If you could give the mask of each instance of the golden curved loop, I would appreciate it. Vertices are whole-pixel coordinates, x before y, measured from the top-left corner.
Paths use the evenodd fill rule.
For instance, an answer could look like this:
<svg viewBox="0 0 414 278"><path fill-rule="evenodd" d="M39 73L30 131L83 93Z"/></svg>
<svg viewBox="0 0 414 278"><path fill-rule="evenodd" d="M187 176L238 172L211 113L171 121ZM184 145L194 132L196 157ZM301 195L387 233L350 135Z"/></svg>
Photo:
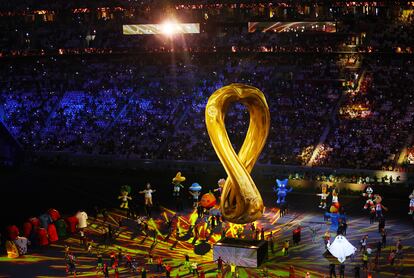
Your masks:
<svg viewBox="0 0 414 278"><path fill-rule="evenodd" d="M220 207L222 214L226 220L233 223L242 224L249 223L254 221L261 217L264 209L263 201L259 192L250 174L263 148L267 138L270 126L270 112L264 94L258 89L251 86L240 84L232 84L221 88L214 92L210 97L206 106L205 115L206 126L211 141L216 153L224 168L228 176L224 185L221 197ZM225 127L225 118L229 105L236 102L239 102L245 105L249 112L250 118L248 130L244 142L237 156L232 146Z"/></svg>

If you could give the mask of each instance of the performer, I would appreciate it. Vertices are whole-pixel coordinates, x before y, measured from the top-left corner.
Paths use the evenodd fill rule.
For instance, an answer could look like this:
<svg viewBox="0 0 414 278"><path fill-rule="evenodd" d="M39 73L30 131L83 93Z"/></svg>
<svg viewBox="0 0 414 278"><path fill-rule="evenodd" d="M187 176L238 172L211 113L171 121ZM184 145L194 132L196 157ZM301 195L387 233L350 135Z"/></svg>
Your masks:
<svg viewBox="0 0 414 278"><path fill-rule="evenodd" d="M22 237L18 236L14 241L15 244L18 250L19 255L21 256L27 254L27 246L30 245L30 241L25 237Z"/></svg>
<svg viewBox="0 0 414 278"><path fill-rule="evenodd" d="M331 220L329 221L331 222L330 229L332 231L336 231L338 230L339 222L339 218L341 218L346 221L345 216L340 214L339 213L338 206L339 208L339 202L334 202L333 202L330 208L330 212L325 212L324 217ZM335 200L337 201L337 199Z"/></svg>
<svg viewBox="0 0 414 278"><path fill-rule="evenodd" d="M56 221L61 218L59 211L58 211L55 209L52 208L48 210L48 214L49 214L53 222L57 222Z"/></svg>
<svg viewBox="0 0 414 278"><path fill-rule="evenodd" d="M380 195L376 194L374 197L375 207L375 211L377 219L381 219L383 216L382 210L383 210L387 211L388 209L384 206L382 204L382 197Z"/></svg>
<svg viewBox="0 0 414 278"><path fill-rule="evenodd" d="M151 189L151 184L149 183L146 184L146 189L139 192L140 194L144 194L145 200L145 205L147 206L151 206L153 205L152 198L152 193L156 192L156 190Z"/></svg>
<svg viewBox="0 0 414 278"><path fill-rule="evenodd" d="M37 233L38 245L42 247L43 247L49 244L49 238L48 240L47 230L44 228L39 228L37 229Z"/></svg>
<svg viewBox="0 0 414 278"><path fill-rule="evenodd" d="M76 215L68 217L67 216L66 220L69 234L72 234L76 232L76 226L77 226L79 221L77 217L76 216Z"/></svg>
<svg viewBox="0 0 414 278"><path fill-rule="evenodd" d="M320 193L316 195L321 197L320 200L319 208L326 209L326 203L327 197L331 194L328 191L328 185L326 184L322 184L321 187L321 193Z"/></svg>
<svg viewBox="0 0 414 278"><path fill-rule="evenodd" d="M49 224L53 222L51 216L47 213L45 213L39 216L40 225L41 227L46 229L47 230Z"/></svg>
<svg viewBox="0 0 414 278"><path fill-rule="evenodd" d="M376 214L376 210L374 200L375 195L372 193L374 192L372 188L369 185L366 189L366 192L361 195L367 198L364 208L365 210L369 209L369 214L370 224L374 223Z"/></svg>
<svg viewBox="0 0 414 278"><path fill-rule="evenodd" d="M13 240L8 240L5 242L5 246L7 253L7 257L10 258L17 258L19 257L19 253L18 248L14 242Z"/></svg>
<svg viewBox="0 0 414 278"><path fill-rule="evenodd" d="M222 191L225 183L225 179L224 178L220 178L222 179L219 179L217 183L218 185L218 186L215 190L214 188L214 192L218 192L218 199L222 198L221 197Z"/></svg>
<svg viewBox="0 0 414 278"><path fill-rule="evenodd" d="M328 228L324 234L323 238L325 243L325 247L327 248L327 246L330 241L331 235L330 236L330 231Z"/></svg>
<svg viewBox="0 0 414 278"><path fill-rule="evenodd" d="M362 196L367 198L366 202L364 206L364 209L366 209L370 208L373 202L372 200L374 196L373 191L373 189L369 186L368 186L365 191L365 193L362 193Z"/></svg>
<svg viewBox="0 0 414 278"><path fill-rule="evenodd" d="M59 239L55 224L54 223L50 223L52 224L49 224L47 230L49 238L50 243L58 241Z"/></svg>
<svg viewBox="0 0 414 278"><path fill-rule="evenodd" d="M69 252L69 253L66 259L66 265L67 263L66 272L69 274L74 274L76 278L76 257L72 254L74 253Z"/></svg>
<svg viewBox="0 0 414 278"><path fill-rule="evenodd" d="M288 181L288 179L281 180L277 179L276 178L277 185L278 186L273 188L274 191L277 195L278 196L277 203L278 204L282 203L283 205L285 203L285 199L288 193L289 193L293 190L292 186L290 189L287 189Z"/></svg>
<svg viewBox="0 0 414 278"><path fill-rule="evenodd" d="M96 256L97 256L97 260L96 273L99 274L101 272L103 272L103 257L101 253L99 251Z"/></svg>
<svg viewBox="0 0 414 278"><path fill-rule="evenodd" d="M189 189L189 193L192 195L193 199L193 207L196 208L197 208L200 194L201 194L202 186L197 183L193 183L190 187Z"/></svg>
<svg viewBox="0 0 414 278"><path fill-rule="evenodd" d="M410 201L409 204L409 210L408 214L411 215L414 213L414 189L411 194L409 196Z"/></svg>
<svg viewBox="0 0 414 278"><path fill-rule="evenodd" d="M337 235L332 244L331 245L328 241L327 247L328 251L335 257L337 258L340 263L343 263L346 259L346 257L350 256L355 253L357 249L342 235Z"/></svg>
<svg viewBox="0 0 414 278"><path fill-rule="evenodd" d="M122 195L118 196L118 199L121 199L121 203L120 208L127 210L129 209L128 202L130 200L132 200L132 197L128 196L131 192L131 187L128 185L123 185L120 190L121 194Z"/></svg>
<svg viewBox="0 0 414 278"><path fill-rule="evenodd" d="M292 237L293 243L294 245L298 245L300 243L301 239L301 231L302 229L300 225L297 228L292 231Z"/></svg>
<svg viewBox="0 0 414 278"><path fill-rule="evenodd" d="M312 242L316 242L317 234L320 229L320 227L316 226L308 226L308 227L311 232L311 236Z"/></svg>
<svg viewBox="0 0 414 278"><path fill-rule="evenodd" d="M88 216L86 212L84 211L78 211L76 215L76 217L78 221L78 227L81 231L82 230L86 228L87 228L88 223L87 222Z"/></svg>
<svg viewBox="0 0 414 278"><path fill-rule="evenodd" d="M181 189L184 189L184 187L181 183L185 181L186 179L185 177L181 175L181 172L178 172L174 178L172 179L173 189L173 196L175 200L176 204L176 210L178 211L182 210L182 205L180 193Z"/></svg>
<svg viewBox="0 0 414 278"><path fill-rule="evenodd" d="M19 231L18 227L15 225L10 225L6 227L7 234L7 238L12 241L14 241L18 237L20 232Z"/></svg>
<svg viewBox="0 0 414 278"><path fill-rule="evenodd" d="M339 211L340 206L339 199L339 192L334 188L332 192L332 203L330 208L330 212L333 213L338 213Z"/></svg>

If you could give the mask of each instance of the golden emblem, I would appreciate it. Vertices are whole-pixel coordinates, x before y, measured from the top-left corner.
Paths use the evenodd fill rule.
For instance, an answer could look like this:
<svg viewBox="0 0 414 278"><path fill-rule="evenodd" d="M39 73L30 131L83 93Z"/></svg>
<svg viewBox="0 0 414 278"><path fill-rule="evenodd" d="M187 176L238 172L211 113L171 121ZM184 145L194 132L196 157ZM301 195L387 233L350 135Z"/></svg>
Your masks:
<svg viewBox="0 0 414 278"><path fill-rule="evenodd" d="M224 185L221 197L220 206L221 211L226 220L230 222L240 224L251 223L261 217L264 209L263 201L259 192L250 174L264 146L269 132L270 124L270 112L264 94L258 89L251 86L240 84L232 84L221 88L214 92L210 97L206 106L205 115L206 125L210 139L217 155L223 166L228 176ZM232 146L225 127L225 118L229 104L239 102L245 105L249 111L250 119L247 134L242 146L238 154L236 154Z"/></svg>

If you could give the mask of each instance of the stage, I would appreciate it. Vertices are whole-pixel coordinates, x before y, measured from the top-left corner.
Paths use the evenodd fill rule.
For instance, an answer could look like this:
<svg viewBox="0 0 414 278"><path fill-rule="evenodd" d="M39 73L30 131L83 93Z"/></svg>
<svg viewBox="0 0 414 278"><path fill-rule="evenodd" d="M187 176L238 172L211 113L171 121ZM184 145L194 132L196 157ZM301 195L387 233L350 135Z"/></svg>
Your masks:
<svg viewBox="0 0 414 278"><path fill-rule="evenodd" d="M207 232L206 226L201 225L195 226L196 213L189 210L177 214L178 236L175 228L168 225L168 221L172 219L175 212L162 207L160 212L154 213L152 220L148 221L149 230L146 234L136 231L133 220L125 220L125 214L118 210L112 210L105 225L102 218L89 218L90 225L86 232L87 236L94 241L91 255L82 247L78 236L73 236L43 249L31 251L29 255L16 259L0 258L0 277L65 277L64 244L68 245L77 258L77 277L96 277L96 252L102 252L105 262L109 262L109 256L111 252L135 255L140 270L144 265L148 272L147 277L163 277L164 273L158 273L156 263L158 257L172 267L171 277L194 277L184 265L185 255L189 254L190 262L196 261L207 277L217 277L217 263L213 261L213 246L221 237L220 229L216 227L211 235ZM303 277L309 271L312 278L329 274L329 263L337 264L337 274L339 274L339 262L333 257L324 255L325 249L322 238L327 227L323 220L322 214L316 210L306 210L294 204L287 215L281 217L277 208L267 208L262 218L255 223L257 228L264 228L266 240L271 232L274 238L274 254L269 249L268 260L258 268L239 268L239 277L262 277L267 270L269 277L289 277L289 267L294 265L296 277ZM383 250L380 260L379 275L372 272L374 277L393 277L396 270L401 272L400 277L410 277L414 272L414 243L413 228L409 222L396 219L388 219L386 226L388 233L388 246ZM349 216L347 238L355 247L359 247L358 243L363 235L369 234L368 246L374 250L379 236L377 223L369 224L368 217L362 215L355 217ZM397 238L401 238L403 246L404 256L402 263L391 267L387 261L387 257ZM354 258L346 260L346 277L353 277L354 267L362 264L359 251ZM107 247L103 237L108 224L112 225L115 239L112 245ZM299 245L292 246L292 232L298 225L302 226L302 239ZM124 266L125 260L120 264L120 277L141 277L139 272L133 274ZM230 225L226 236L235 238L240 225ZM289 256L283 256L281 249L286 238L290 240ZM246 228L240 237L250 239L254 236L250 229ZM194 233L189 231L191 225L197 227L199 238L194 240ZM223 277L230 277L230 267L224 264ZM312 242L311 228L318 230L316 240ZM148 263L148 253L154 257L153 264ZM361 277L365 277L361 267ZM212 247L209 251L206 244ZM115 276L112 269L110 275ZM336 235L331 233L332 238ZM119 225L120 220L123 224Z"/></svg>

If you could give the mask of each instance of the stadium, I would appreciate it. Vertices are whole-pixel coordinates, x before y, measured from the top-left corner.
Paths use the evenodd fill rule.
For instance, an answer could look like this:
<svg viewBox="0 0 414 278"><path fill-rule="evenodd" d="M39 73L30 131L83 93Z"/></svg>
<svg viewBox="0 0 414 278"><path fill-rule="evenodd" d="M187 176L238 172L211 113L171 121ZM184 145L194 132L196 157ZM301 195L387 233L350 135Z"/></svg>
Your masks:
<svg viewBox="0 0 414 278"><path fill-rule="evenodd" d="M116 0L54 1L13 0L0 3L0 260L0 277L337 277L414 277L414 2L410 1L240 0L171 0L149 1Z"/></svg>

